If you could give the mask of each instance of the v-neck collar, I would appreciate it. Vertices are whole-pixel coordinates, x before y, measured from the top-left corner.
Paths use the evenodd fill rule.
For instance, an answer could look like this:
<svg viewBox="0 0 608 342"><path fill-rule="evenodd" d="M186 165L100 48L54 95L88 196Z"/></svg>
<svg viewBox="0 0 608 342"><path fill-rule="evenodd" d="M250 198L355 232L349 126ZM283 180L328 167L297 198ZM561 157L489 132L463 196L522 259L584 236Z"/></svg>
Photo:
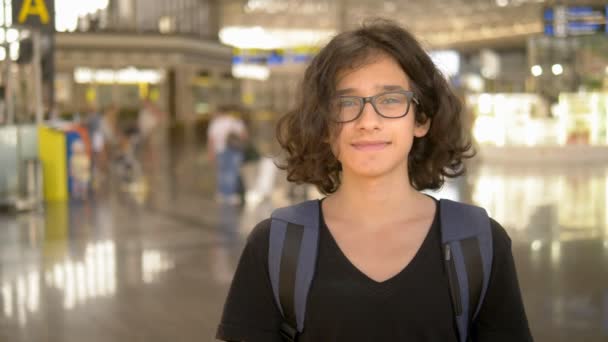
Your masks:
<svg viewBox="0 0 608 342"><path fill-rule="evenodd" d="M330 244L330 248L335 250L341 261L344 264L358 277L362 279L366 283L373 285L371 286L383 287L388 286L393 283L406 274L415 267L421 257L422 252L426 250L431 242L431 238L434 233L436 226L439 222L439 208L438 201L435 199L435 213L433 219L424 239L418 250L408 264L403 266L400 271L388 279L381 281L377 281L373 279L354 265L342 250L334 237L324 219L322 204L323 199L318 201L320 214L319 216L321 232L322 235L326 235Z"/></svg>

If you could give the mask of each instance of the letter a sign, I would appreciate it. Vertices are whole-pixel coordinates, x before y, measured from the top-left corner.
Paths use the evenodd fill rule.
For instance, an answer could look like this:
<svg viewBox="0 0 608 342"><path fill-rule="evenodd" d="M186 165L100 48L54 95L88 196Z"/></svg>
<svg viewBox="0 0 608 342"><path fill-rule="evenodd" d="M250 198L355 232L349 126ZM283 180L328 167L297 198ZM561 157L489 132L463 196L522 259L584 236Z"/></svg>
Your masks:
<svg viewBox="0 0 608 342"><path fill-rule="evenodd" d="M14 25L19 26L42 29L43 30L54 30L54 0L12 0L12 20Z"/></svg>

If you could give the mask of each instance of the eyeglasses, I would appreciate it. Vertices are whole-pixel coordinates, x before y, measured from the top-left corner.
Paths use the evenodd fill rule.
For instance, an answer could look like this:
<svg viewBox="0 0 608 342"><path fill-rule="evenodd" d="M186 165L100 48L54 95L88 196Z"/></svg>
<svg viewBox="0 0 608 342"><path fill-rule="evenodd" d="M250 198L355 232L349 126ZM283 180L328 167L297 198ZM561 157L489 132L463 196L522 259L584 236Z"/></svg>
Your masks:
<svg viewBox="0 0 608 342"><path fill-rule="evenodd" d="M365 104L369 102L377 113L384 118L400 118L407 115L412 101L418 105L419 103L412 91L392 91L378 94L370 97L348 96L340 96L335 99L332 104L332 111L334 114L334 120L338 123L345 123L357 120L363 112Z"/></svg>

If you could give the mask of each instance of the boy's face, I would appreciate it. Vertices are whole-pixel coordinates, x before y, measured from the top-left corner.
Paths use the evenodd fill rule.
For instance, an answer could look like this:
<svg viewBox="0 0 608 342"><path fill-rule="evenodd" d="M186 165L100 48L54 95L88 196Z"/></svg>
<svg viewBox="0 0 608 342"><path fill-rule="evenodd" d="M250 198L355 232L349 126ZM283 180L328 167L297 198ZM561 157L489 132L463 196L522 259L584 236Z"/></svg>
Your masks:
<svg viewBox="0 0 608 342"><path fill-rule="evenodd" d="M414 137L422 137L427 133L430 126L430 119L424 125L420 125L415 122L416 105L412 101L406 116L399 118L384 118L378 114L370 103L366 103L361 114L356 120L339 125L331 143L333 153L341 163L344 177L353 176L371 178L375 178L393 174L402 177L407 175L407 163ZM384 54L378 54L361 66L355 69L348 69L338 74L338 78L336 91L345 96L352 96L369 97L391 90L398 90L411 91L410 83L406 74L393 58Z"/></svg>

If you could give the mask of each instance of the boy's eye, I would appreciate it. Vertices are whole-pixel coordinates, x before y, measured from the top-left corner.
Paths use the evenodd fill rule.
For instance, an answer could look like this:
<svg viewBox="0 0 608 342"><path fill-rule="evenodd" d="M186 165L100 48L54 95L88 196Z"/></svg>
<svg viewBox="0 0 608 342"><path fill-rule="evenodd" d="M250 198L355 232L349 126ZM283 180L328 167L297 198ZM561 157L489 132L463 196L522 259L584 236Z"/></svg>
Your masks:
<svg viewBox="0 0 608 342"><path fill-rule="evenodd" d="M383 98L381 103L385 104L398 103L400 102L400 100L396 98Z"/></svg>
<svg viewBox="0 0 608 342"><path fill-rule="evenodd" d="M405 96L401 94L389 94L391 95L386 95L381 97L376 100L380 104L384 104L388 105L393 104L402 104L406 102L407 100L406 96Z"/></svg>
<svg viewBox="0 0 608 342"><path fill-rule="evenodd" d="M340 99L339 103L340 105L340 107L348 107L357 106L359 102L353 99Z"/></svg>

